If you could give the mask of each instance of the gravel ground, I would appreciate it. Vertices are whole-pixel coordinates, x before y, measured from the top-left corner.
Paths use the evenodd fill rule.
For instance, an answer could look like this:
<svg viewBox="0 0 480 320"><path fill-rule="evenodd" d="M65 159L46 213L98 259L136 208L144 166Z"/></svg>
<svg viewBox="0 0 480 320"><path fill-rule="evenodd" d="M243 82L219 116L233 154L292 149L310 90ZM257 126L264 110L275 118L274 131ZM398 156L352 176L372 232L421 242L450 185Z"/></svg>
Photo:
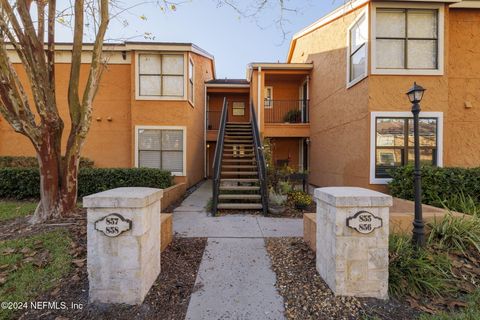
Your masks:
<svg viewBox="0 0 480 320"><path fill-rule="evenodd" d="M301 238L271 238L266 240L267 250L272 261L272 266L277 278L276 286L284 300L287 319L298 320L319 319L382 319L409 320L417 318L419 313L408 305L402 304L392 299L385 301L374 299L362 299L351 297L335 297L332 292L316 271L315 262L315 254L308 247Z"/></svg>
<svg viewBox="0 0 480 320"><path fill-rule="evenodd" d="M36 301L65 302L69 307L72 302L83 306L82 310L29 310L25 313L15 315L20 319L50 319L55 320L78 319L154 319L183 320L186 314L191 295L193 291L196 277L206 244L206 238L174 238L172 243L161 255L161 272L157 280L147 296L143 304L139 306L115 305L88 304L88 284L85 260L85 243L77 242L72 250L77 251L76 260L77 264L74 272L57 287L50 292L40 296Z"/></svg>

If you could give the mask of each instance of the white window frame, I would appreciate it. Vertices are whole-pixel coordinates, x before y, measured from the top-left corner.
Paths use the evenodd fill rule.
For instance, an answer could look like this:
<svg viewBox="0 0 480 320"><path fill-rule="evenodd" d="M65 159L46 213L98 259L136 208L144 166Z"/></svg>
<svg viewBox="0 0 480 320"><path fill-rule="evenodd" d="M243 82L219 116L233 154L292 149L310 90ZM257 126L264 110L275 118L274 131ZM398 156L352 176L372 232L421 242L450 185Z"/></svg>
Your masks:
<svg viewBox="0 0 480 320"><path fill-rule="evenodd" d="M237 117L244 117L245 115L246 103L243 101L233 101L232 104L232 116ZM241 109L243 110L243 114L239 115L237 115L234 113L235 109ZM235 104L237 104L239 103L243 104L243 108L235 107Z"/></svg>
<svg viewBox="0 0 480 320"><path fill-rule="evenodd" d="M378 2L380 3L372 2L371 23L371 74L384 75L444 75L444 54L445 24L444 3L433 4L423 3L408 3ZM438 10L438 33L437 62L438 68L429 70L423 69L391 69L377 68L376 53L376 14L377 8L419 9L429 9Z"/></svg>
<svg viewBox="0 0 480 320"><path fill-rule="evenodd" d="M387 184L393 179L389 178L376 178L375 174L376 156L375 152L376 142L376 118L381 117L390 118L412 118L413 114L410 112L371 112L370 129L370 184ZM422 118L437 118L437 155L436 153L437 164L438 168L443 166L443 112L421 112L419 116Z"/></svg>
<svg viewBox="0 0 480 320"><path fill-rule="evenodd" d="M135 167L138 168L139 166L139 142L138 144L139 136L139 130L183 130L183 172L171 172L172 176L186 176L187 156L187 130L186 126L155 126L139 125L135 127L135 148L134 153L135 151L134 157Z"/></svg>
<svg viewBox="0 0 480 320"><path fill-rule="evenodd" d="M264 109L272 109L273 107L273 101L274 91L273 86L265 86L265 92L268 89L270 89L271 93L271 99L269 100L270 102L268 106L265 103L266 100L267 102L267 98L265 95L264 100Z"/></svg>
<svg viewBox="0 0 480 320"><path fill-rule="evenodd" d="M189 72L191 68L192 74L192 98L190 101L189 92L187 92L188 100L191 104L193 106L194 106L195 100L195 64L192 58L190 56L189 61ZM190 75L188 72L187 86L189 89L190 79Z"/></svg>
<svg viewBox="0 0 480 320"><path fill-rule="evenodd" d="M368 77L369 59L369 36L368 32L369 28L369 21L368 8L363 9L358 16L348 28L347 31L347 73L346 77L347 89L362 81L364 79ZM350 81L351 69L351 62L350 64L351 58L351 29L363 18L366 20L363 22L367 24L367 38L365 44L365 57L366 61L365 66L364 75L354 80Z"/></svg>
<svg viewBox="0 0 480 320"><path fill-rule="evenodd" d="M185 52L173 52L145 51L136 51L135 54L135 100L154 100L177 101L187 101L188 94L187 92L188 62L188 58ZM140 95L139 74L139 56L143 54L172 55L183 55L184 59L184 64L183 79L184 85L183 96L150 96Z"/></svg>

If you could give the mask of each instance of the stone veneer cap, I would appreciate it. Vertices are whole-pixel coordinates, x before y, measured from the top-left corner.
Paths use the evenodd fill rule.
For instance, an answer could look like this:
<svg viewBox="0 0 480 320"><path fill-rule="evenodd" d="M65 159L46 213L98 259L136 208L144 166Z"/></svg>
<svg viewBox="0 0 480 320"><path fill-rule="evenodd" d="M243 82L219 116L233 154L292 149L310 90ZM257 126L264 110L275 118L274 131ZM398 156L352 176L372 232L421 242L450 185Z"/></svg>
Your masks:
<svg viewBox="0 0 480 320"><path fill-rule="evenodd" d="M88 208L140 208L145 207L162 198L163 196L163 189L159 189L142 187L122 187L90 195L83 198L83 207Z"/></svg>
<svg viewBox="0 0 480 320"><path fill-rule="evenodd" d="M327 187L315 189L314 195L315 199L319 200L335 207L381 207L392 206L393 201L391 196L375 191L363 188L355 187Z"/></svg>

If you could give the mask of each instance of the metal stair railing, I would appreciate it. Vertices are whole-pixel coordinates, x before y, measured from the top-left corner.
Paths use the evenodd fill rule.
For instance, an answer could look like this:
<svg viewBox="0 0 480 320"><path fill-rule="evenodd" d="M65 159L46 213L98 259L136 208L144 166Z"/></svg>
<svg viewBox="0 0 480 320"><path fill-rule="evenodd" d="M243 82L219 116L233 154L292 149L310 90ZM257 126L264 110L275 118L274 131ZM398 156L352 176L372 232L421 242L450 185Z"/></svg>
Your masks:
<svg viewBox="0 0 480 320"><path fill-rule="evenodd" d="M258 175L260 187L262 206L264 215L268 214L268 197L266 175L266 167L264 155L263 148L260 138L260 134L259 130L254 106L252 102L250 104L251 123L253 135L254 147L254 151L257 163L258 171Z"/></svg>
<svg viewBox="0 0 480 320"><path fill-rule="evenodd" d="M221 176L221 171L224 143L225 131L227 119L228 111L227 102L226 98L224 98L219 127L217 141L216 145L214 158L213 179L213 192L212 205L213 215L216 216L218 209L218 201Z"/></svg>

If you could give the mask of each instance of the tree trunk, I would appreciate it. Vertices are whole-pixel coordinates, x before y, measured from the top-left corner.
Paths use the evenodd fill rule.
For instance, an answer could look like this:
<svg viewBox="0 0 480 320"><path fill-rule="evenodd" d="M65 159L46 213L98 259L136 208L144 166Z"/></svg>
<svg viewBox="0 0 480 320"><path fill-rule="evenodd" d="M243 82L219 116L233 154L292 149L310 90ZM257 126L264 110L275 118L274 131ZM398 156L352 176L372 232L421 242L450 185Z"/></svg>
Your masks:
<svg viewBox="0 0 480 320"><path fill-rule="evenodd" d="M72 165L68 166L62 162L60 148L61 130L50 130L43 135L47 138L42 143L37 151L37 158L39 163L40 177L40 193L41 199L31 220L32 223L40 223L50 219L55 219L66 215L74 210L76 206L77 194L77 189L76 184L78 172L78 157L71 157L70 160ZM68 172L63 169L68 167Z"/></svg>

